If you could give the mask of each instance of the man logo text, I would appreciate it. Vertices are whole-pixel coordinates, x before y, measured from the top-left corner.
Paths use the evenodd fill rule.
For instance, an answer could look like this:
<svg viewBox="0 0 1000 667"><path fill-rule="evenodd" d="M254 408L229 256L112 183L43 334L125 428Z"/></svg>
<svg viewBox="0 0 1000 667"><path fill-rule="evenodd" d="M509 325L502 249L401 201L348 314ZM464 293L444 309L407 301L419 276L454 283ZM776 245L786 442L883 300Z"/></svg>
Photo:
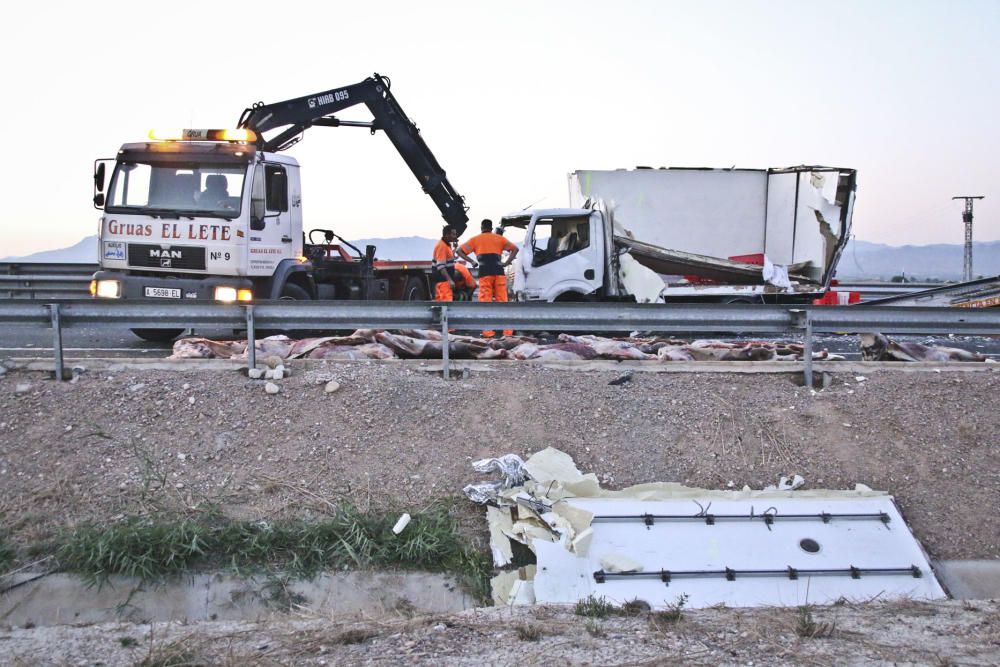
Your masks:
<svg viewBox="0 0 1000 667"><path fill-rule="evenodd" d="M180 250L149 249L149 256L152 258L181 259L183 256Z"/></svg>

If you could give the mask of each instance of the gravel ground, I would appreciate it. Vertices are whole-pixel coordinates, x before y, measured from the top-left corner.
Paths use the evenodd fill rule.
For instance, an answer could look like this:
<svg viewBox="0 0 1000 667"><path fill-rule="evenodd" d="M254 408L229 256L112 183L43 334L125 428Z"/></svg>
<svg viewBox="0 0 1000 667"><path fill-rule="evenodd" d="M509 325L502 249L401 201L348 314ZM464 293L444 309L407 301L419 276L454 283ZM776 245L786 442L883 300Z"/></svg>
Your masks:
<svg viewBox="0 0 1000 667"><path fill-rule="evenodd" d="M560 608L478 609L454 615L351 622L329 619L278 620L265 623L206 623L195 626L110 624L86 628L60 627L0 631L0 663L19 665L322 665L436 665L480 667L492 665L879 665L997 665L1000 661L1000 610L996 602L918 604L908 603L816 608L807 614L796 609L711 609L685 613L678 621L658 621L645 617L586 620Z"/></svg>
<svg viewBox="0 0 1000 667"><path fill-rule="evenodd" d="M620 386L608 385L620 372L573 372L523 364L502 364L453 382L402 364L355 363L296 370L275 396L237 371L156 371L86 372L73 383L57 383L41 373L9 371L0 380L0 523L21 546L47 538L61 526L146 512L217 508L236 518L307 516L327 510L330 503L348 499L364 508L422 509L430 498L457 496L463 485L478 478L469 465L473 459L513 452L524 456L550 445L568 452L584 472L595 471L610 489L651 481L676 481L708 488L763 487L784 474L802 474L811 488L851 488L857 481L893 494L917 537L935 558L1000 558L1000 373L872 372L863 381L851 374L837 374L831 387L815 393L783 375L639 373ZM486 535L480 510L467 503L467 526L479 540ZM324 383L333 378L342 384L336 393L324 394Z"/></svg>

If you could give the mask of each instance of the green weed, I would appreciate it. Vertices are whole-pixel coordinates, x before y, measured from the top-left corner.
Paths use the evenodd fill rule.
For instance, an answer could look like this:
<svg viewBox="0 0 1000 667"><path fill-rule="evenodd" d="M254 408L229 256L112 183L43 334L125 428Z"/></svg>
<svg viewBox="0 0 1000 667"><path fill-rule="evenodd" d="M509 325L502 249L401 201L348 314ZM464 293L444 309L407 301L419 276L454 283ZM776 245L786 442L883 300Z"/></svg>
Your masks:
<svg viewBox="0 0 1000 667"><path fill-rule="evenodd" d="M653 613L650 618L650 622L655 626L662 629L665 625L678 623L683 617L683 611L687 603L689 596L685 593L681 593L674 602L666 605L665 609Z"/></svg>
<svg viewBox="0 0 1000 667"><path fill-rule="evenodd" d="M16 558L16 551L8 542L4 533L5 532L0 532L0 575L12 568Z"/></svg>
<svg viewBox="0 0 1000 667"><path fill-rule="evenodd" d="M577 615L593 619L600 618L605 618L616 612L616 608L613 604L602 597L597 597L593 595L589 596L578 601L575 606L574 613Z"/></svg>
<svg viewBox="0 0 1000 667"><path fill-rule="evenodd" d="M795 630L799 637L812 639L815 638L830 638L835 632L835 624L829 623L817 623L814 618L810 606L801 606L799 608Z"/></svg>
<svg viewBox="0 0 1000 667"><path fill-rule="evenodd" d="M60 567L83 575L93 584L102 585L110 575L126 575L150 582L188 572L215 567L227 568L238 574L279 571L295 578L310 578L325 570L388 567L452 573L466 589L481 599L488 599L491 565L486 554L476 550L463 539L445 504L415 515L400 536L391 532L397 514L363 513L352 507L343 507L331 518L321 522L289 521L277 523L230 521L215 514L197 519L154 520L133 518L111 526L97 525L82 526L62 538L55 553Z"/></svg>

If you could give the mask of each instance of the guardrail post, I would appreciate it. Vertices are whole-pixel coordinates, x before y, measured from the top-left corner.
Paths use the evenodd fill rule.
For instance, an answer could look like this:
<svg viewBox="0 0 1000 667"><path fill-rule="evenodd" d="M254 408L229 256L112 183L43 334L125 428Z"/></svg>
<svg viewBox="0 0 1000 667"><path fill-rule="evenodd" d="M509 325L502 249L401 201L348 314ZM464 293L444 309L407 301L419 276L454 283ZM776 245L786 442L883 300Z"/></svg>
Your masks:
<svg viewBox="0 0 1000 667"><path fill-rule="evenodd" d="M51 321L53 332L53 347L55 363L55 379L61 382L64 378L63 369L63 355L61 330L60 307L59 303L49 304L51 316Z"/></svg>
<svg viewBox="0 0 1000 667"><path fill-rule="evenodd" d="M804 379L806 387L813 388L813 350L812 329L811 312L807 310L805 313L804 356Z"/></svg>
<svg viewBox="0 0 1000 667"><path fill-rule="evenodd" d="M247 359L248 369L252 369L256 367L256 358L255 341L253 305L245 305L246 316L247 338Z"/></svg>
<svg viewBox="0 0 1000 667"><path fill-rule="evenodd" d="M449 350L450 340L448 321L447 306L441 306L440 310L440 314L442 338L442 368L443 378L446 380L450 378L449 360L450 348Z"/></svg>

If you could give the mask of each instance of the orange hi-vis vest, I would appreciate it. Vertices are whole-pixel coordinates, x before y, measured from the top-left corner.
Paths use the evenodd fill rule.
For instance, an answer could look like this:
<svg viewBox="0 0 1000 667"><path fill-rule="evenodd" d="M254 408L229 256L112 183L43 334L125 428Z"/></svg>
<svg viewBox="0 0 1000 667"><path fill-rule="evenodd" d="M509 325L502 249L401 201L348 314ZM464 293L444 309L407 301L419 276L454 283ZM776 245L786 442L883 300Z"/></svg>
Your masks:
<svg viewBox="0 0 1000 667"><path fill-rule="evenodd" d="M515 246L502 236L491 232L484 232L472 238L461 246L461 250L467 254L474 252L480 265L479 276L495 276L504 275L501 259L504 251L515 251Z"/></svg>
<svg viewBox="0 0 1000 667"><path fill-rule="evenodd" d="M433 269L438 270L444 267L449 275L454 279L455 254L449 243L443 240L439 240L436 245L433 252Z"/></svg>

